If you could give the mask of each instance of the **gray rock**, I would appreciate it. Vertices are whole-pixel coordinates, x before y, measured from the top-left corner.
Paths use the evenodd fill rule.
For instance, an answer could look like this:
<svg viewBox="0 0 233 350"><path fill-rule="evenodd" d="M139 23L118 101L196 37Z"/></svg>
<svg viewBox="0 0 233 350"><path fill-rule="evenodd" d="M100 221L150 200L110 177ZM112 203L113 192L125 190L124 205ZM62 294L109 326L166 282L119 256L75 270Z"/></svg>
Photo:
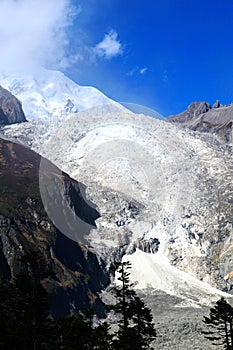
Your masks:
<svg viewBox="0 0 233 350"><path fill-rule="evenodd" d="M219 108L220 107L220 103L219 100L216 100L213 106L213 108Z"/></svg>
<svg viewBox="0 0 233 350"><path fill-rule="evenodd" d="M3 88L0 85L0 125L7 125L11 124L18 123L26 122L26 118L22 108L21 102L7 90Z"/></svg>
<svg viewBox="0 0 233 350"><path fill-rule="evenodd" d="M223 105L217 100L211 109L209 104L205 102L195 102L189 105L187 109L183 112L179 114L170 116L165 120L172 123L173 123L180 127L184 128L188 128L192 130L206 133L210 133L218 137L222 141L228 143L232 143L233 139L232 134L233 136L233 104L227 105Z"/></svg>
<svg viewBox="0 0 233 350"><path fill-rule="evenodd" d="M209 103L202 101L204 102L195 102L191 103L185 111L179 114L170 116L166 119L167 121L176 123L181 124L186 123L196 117L207 112L211 109L211 107Z"/></svg>

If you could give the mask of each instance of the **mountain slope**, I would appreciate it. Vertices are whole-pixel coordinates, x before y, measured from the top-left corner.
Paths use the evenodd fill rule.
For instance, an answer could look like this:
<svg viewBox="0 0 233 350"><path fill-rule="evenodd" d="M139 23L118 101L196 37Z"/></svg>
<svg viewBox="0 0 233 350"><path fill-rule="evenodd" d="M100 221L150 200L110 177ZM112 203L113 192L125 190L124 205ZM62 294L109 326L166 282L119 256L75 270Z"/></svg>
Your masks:
<svg viewBox="0 0 233 350"><path fill-rule="evenodd" d="M145 251L152 252L160 251L168 258L171 264L219 288L230 288L231 282L228 286L223 278L233 270L228 252L223 260L222 252L228 251L232 229L232 204L233 192L232 183L233 169L231 148L224 147L211 136L201 139L194 132L181 130L171 124L141 115L120 111L113 113L101 110L97 111L90 110L73 115L51 134L49 139L41 132L42 128L34 123L33 127L27 129L22 125L5 128L5 135L17 137L21 142L26 141L31 147L51 160L64 171L88 186L87 193L92 202L96 203L101 216L97 221L97 230L91 231L87 239L101 256L109 261L110 255L132 251L137 247Z"/></svg>
<svg viewBox="0 0 233 350"><path fill-rule="evenodd" d="M64 171L87 186L86 193L89 205L95 212L95 202L101 216L96 221L97 229L91 227L81 238L83 242L92 246L100 261L104 260L107 266L113 260L127 254L124 258L132 261L132 281L148 302L157 321L159 333L157 349L213 349L211 345L200 336L200 324L204 313L209 310L202 305L219 298L222 292L212 289L211 285L229 292L233 287L232 241L233 193L232 180L233 174L232 151L231 146L218 141L212 134L202 134L141 115L137 115L117 108L114 112L107 106L103 108L95 108L72 114L62 113L51 118L36 118L28 123L5 127L3 131L6 137L13 138L47 157ZM61 180L61 197L47 198L42 191L42 198L48 214L60 231L75 240L75 232L70 231L70 225L63 227L63 223L67 218L67 212L56 215L59 205L67 202L67 195ZM73 271L78 271L75 258L80 255L72 248L74 244L63 235L55 252L57 259L64 265ZM196 105L191 108L190 119L207 113L208 105ZM40 173L50 169L42 162L40 168ZM51 207L56 206L55 215L47 205L51 198ZM107 286L99 269L101 285ZM98 281L94 278L96 291L101 289ZM44 184L51 188L51 183L46 176ZM90 277L97 273L93 263ZM90 295L90 291L83 287L84 294ZM105 293L108 298L110 293L108 289ZM68 298L74 298L71 291Z"/></svg>
<svg viewBox="0 0 233 350"><path fill-rule="evenodd" d="M202 137L194 132L180 129L170 123L141 115L134 114L122 109L116 108L114 112L106 106L91 108L64 118L63 114L50 119L40 118L28 123L4 128L4 135L25 144L49 159L65 172L88 186L87 196L97 205L101 216L97 221L97 230L90 231L85 239L94 247L101 257L109 262L116 254L134 251L136 247L149 252L162 252L174 266L194 275L202 280L220 288L231 288L232 282L231 278L227 283L224 279L233 270L229 254L222 254L229 251L233 211L232 200L233 196L232 179L233 174L232 153L231 147L223 145L210 135L203 134ZM197 103L189 107L189 120L207 114L211 107L205 103ZM64 232L59 216L56 225ZM46 81L50 85L56 84L56 80ZM48 214L53 217L53 213Z"/></svg>
<svg viewBox="0 0 233 350"><path fill-rule="evenodd" d="M80 191L81 185L71 179L50 163L29 149L5 140L0 139L0 158L1 162L0 175L0 255L1 259L0 276L2 280L9 280L25 267L20 261L21 256L30 249L39 250L43 257L43 268L49 267L55 274L42 281L50 295L51 309L53 316L57 318L70 312L76 312L81 308L93 306L101 313L101 303L96 293L102 289L108 282L108 278L103 272L95 255L86 247L68 238L55 227L46 213L41 198L41 186L39 176L43 176L48 181L57 183L57 179L61 179L62 187L56 187L56 192L66 191L70 207L82 220L86 220L94 229L95 221L99 214L84 201ZM40 164L42 160L49 166L40 174ZM65 210L60 201L56 210ZM53 200L54 193L49 193L49 200ZM74 235L81 227L74 227Z"/></svg>

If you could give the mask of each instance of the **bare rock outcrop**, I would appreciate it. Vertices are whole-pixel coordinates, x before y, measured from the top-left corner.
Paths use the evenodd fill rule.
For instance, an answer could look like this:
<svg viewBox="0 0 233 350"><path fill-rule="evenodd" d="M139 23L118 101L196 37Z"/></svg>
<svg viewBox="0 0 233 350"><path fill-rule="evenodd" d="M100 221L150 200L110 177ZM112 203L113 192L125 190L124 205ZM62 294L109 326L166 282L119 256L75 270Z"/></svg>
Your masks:
<svg viewBox="0 0 233 350"><path fill-rule="evenodd" d="M26 122L26 119L25 115L23 111L21 102L13 95L7 90L0 86L0 125L6 125L18 123Z"/></svg>
<svg viewBox="0 0 233 350"><path fill-rule="evenodd" d="M225 105L221 104L217 99L212 108L209 103L205 102L195 102L191 103L185 111L179 114L170 116L165 120L178 126L201 132L210 133L217 136L221 141L229 143L233 143L233 104Z"/></svg>

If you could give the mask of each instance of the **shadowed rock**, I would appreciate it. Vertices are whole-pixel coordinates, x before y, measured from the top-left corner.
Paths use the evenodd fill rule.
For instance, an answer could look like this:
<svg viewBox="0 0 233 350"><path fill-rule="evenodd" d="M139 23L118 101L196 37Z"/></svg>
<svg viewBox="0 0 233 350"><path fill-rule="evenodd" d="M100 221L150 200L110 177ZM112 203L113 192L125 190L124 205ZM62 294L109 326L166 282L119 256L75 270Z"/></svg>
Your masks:
<svg viewBox="0 0 233 350"><path fill-rule="evenodd" d="M22 108L21 102L7 90L3 88L0 85L0 125L7 125L11 124L18 123L26 122L26 118Z"/></svg>
<svg viewBox="0 0 233 350"><path fill-rule="evenodd" d="M64 185L56 190L66 191L66 201L75 215L95 227L95 220L99 215L97 211L86 203L81 192L81 184L73 180L67 175L34 152L25 147L0 138L0 271L0 280L4 281L13 279L19 272L29 272L21 260L22 255L29 250L39 251L42 257L42 269L48 269L53 272L48 278L44 278L42 282L48 292L52 315L56 318L63 316L71 312L77 312L81 309L93 307L101 315L103 310L102 304L97 294L102 288L108 284L108 278L101 267L96 255L86 246L82 243L71 239L63 232L56 228L45 210L44 205L41 199L39 178L41 160L46 161L50 166L44 168L42 176L48 178L55 183L59 177ZM50 191L48 200L62 212L63 202L57 202L58 197L54 198L54 193ZM77 232L81 237L80 227L75 226L73 230L73 238Z"/></svg>

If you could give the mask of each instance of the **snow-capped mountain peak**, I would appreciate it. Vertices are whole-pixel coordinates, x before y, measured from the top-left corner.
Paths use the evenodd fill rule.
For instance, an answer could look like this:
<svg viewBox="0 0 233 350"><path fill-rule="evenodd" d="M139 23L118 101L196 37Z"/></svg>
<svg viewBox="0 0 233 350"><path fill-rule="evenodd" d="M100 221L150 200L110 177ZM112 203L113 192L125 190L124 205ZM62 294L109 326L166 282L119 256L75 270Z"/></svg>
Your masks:
<svg viewBox="0 0 233 350"><path fill-rule="evenodd" d="M0 74L0 85L11 92L14 95L22 102L23 109L28 120L35 119L42 117L49 117L63 113L73 113L91 108L100 105L113 103L113 101L107 97L97 89L93 87L83 86L78 85L67 77L60 71L56 71L41 69L34 74L9 74L4 73Z"/></svg>

